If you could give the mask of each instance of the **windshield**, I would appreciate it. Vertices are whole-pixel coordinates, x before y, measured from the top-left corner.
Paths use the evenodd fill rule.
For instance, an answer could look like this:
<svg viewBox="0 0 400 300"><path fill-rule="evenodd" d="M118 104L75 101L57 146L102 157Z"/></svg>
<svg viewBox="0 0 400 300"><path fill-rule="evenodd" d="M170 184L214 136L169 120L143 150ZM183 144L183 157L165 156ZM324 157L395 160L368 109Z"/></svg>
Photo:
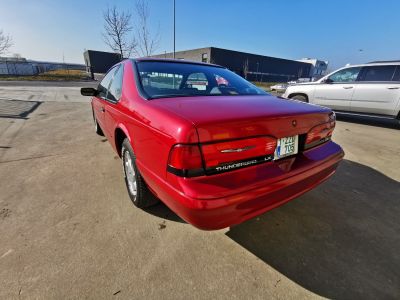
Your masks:
<svg viewBox="0 0 400 300"><path fill-rule="evenodd" d="M238 75L224 68L198 64L151 61L141 61L137 63L140 82L146 94L152 99L157 98L196 96L247 95L264 95L269 94L250 83Z"/></svg>

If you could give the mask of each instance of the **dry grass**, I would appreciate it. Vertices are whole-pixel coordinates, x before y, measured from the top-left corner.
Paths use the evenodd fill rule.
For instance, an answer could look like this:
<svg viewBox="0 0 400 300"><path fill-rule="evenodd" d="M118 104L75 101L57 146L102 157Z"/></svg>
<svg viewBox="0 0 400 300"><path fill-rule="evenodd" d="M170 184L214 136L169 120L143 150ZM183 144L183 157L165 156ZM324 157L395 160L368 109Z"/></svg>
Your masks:
<svg viewBox="0 0 400 300"><path fill-rule="evenodd" d="M74 81L89 80L90 76L87 72L79 70L69 70L61 69L59 70L51 71L43 73L38 75L30 76L0 76L0 81L15 81L13 80L24 81Z"/></svg>
<svg viewBox="0 0 400 300"><path fill-rule="evenodd" d="M265 90L269 91L271 86L278 84L277 82L251 82L255 85Z"/></svg>

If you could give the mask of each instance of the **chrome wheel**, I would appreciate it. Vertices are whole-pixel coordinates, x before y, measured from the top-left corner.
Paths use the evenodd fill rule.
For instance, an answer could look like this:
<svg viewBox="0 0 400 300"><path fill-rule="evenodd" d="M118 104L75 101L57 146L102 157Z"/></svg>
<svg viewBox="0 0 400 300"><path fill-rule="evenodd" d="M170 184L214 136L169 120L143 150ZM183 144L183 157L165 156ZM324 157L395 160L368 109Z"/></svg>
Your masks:
<svg viewBox="0 0 400 300"><path fill-rule="evenodd" d="M137 188L136 173L134 168L132 159L130 155L129 151L124 151L123 159L123 163L126 180L128 185L129 191L135 198L137 194Z"/></svg>

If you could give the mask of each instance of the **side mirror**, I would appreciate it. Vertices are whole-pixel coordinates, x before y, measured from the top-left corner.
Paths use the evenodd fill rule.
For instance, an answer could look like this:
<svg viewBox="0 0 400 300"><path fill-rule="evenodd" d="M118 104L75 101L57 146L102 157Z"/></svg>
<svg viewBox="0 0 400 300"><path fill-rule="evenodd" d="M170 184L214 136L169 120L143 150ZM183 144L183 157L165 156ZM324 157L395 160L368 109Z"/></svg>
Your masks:
<svg viewBox="0 0 400 300"><path fill-rule="evenodd" d="M88 87L81 88L81 95L86 96L96 96L98 94L98 90L94 88Z"/></svg>
<svg viewBox="0 0 400 300"><path fill-rule="evenodd" d="M331 84L335 81L331 80L333 79L327 78L321 82L328 84Z"/></svg>

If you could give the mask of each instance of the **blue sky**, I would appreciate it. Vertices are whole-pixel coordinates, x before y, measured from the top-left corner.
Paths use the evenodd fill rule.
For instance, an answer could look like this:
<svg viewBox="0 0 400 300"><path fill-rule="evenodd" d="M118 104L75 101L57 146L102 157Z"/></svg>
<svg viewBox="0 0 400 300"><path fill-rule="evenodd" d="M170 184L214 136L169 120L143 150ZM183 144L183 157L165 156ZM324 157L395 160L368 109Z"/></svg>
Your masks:
<svg viewBox="0 0 400 300"><path fill-rule="evenodd" d="M310 57L329 60L333 69L349 63L357 63L377 60L400 59L400 41L399 37L400 21L400 1L390 0L339 0L335 1L299 0L274 1L262 0L177 0L177 50L181 50L211 46L291 59ZM115 4L122 9L133 10L134 0L111 1L107 0L0 0L0 28L14 37L14 44L11 53L18 53L27 58L54 61L61 61L64 53L65 61L83 63L83 49L108 50L102 39L101 33L103 28L102 11L109 5ZM158 52L172 51L172 0L149 0L153 28L160 26L161 41Z"/></svg>

